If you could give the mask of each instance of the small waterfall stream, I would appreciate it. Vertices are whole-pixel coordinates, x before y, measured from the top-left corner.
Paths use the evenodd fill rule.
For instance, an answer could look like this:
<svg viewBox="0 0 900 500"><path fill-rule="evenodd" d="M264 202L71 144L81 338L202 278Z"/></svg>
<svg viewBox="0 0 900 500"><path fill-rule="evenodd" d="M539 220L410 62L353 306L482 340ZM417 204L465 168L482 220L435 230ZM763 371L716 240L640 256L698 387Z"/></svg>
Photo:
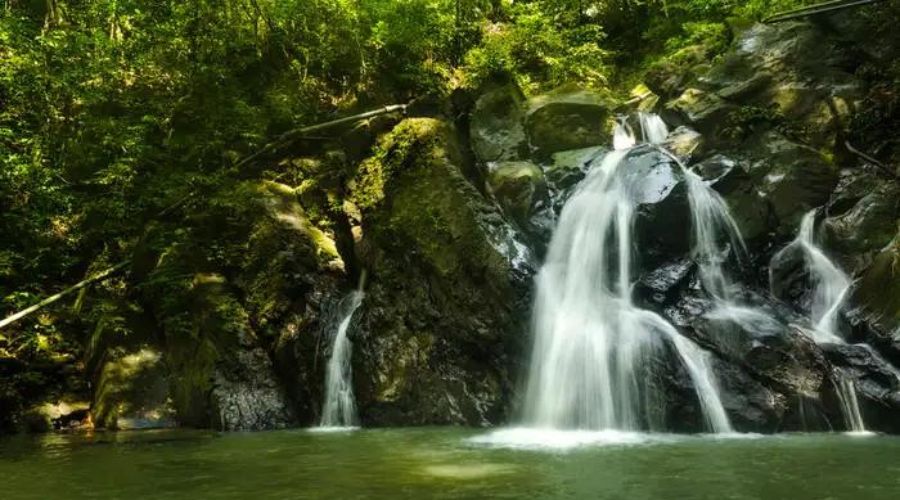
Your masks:
<svg viewBox="0 0 900 500"><path fill-rule="evenodd" d="M320 424L321 428L352 428L358 424L355 398L352 385L352 368L351 364L352 344L348 336L348 331L354 313L362 303L364 296L363 289L365 278L365 271L363 271L358 288L350 293L341 300L334 330L331 355L326 370L325 396Z"/></svg>
<svg viewBox="0 0 900 500"><path fill-rule="evenodd" d="M639 117L643 141L650 144L662 144L666 139L669 133L667 126L660 116L654 113L640 112Z"/></svg>
<svg viewBox="0 0 900 500"><path fill-rule="evenodd" d="M774 255L772 261L777 261L789 252L799 250L803 256L804 262L811 281L812 293L809 317L813 327L810 333L816 344L835 343L844 344L843 338L838 333L838 316L846 296L852 284L850 278L835 265L816 244L814 231L816 210L814 209L804 215L796 238L784 248ZM864 422L859 408L854 381L845 374L836 370L834 386L841 404L841 409L848 429L856 432L865 431ZM771 269L775 266L770 266L770 282L774 288L774 279Z"/></svg>
<svg viewBox="0 0 900 500"><path fill-rule="evenodd" d="M617 123L613 131L613 146L614 150L624 150L634 146L636 143L636 139L633 131L627 120L627 115L623 115L617 119Z"/></svg>
<svg viewBox="0 0 900 500"><path fill-rule="evenodd" d="M729 432L731 427L718 393L708 354L682 335L662 317L651 311L639 308L631 301L633 228L637 202L633 197L633 177L622 174L622 165L635 138L624 119L614 131L614 151L595 164L564 207L552 238L546 260L536 279L537 289L533 315L534 347L525 400L525 422L538 428L635 431L655 427L648 419L649 406L662 397L658 388L646 383L649 368L645 366L648 358L658 353L664 341L668 340L692 382L709 430L713 432ZM643 134L661 142L665 125L648 118Z"/></svg>

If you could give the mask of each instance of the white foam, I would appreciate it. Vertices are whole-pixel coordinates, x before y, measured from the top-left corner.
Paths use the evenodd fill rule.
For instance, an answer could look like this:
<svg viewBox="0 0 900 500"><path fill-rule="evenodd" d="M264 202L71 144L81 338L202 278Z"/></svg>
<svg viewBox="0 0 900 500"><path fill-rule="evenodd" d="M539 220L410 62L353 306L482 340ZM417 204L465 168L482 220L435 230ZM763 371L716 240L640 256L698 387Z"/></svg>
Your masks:
<svg viewBox="0 0 900 500"><path fill-rule="evenodd" d="M320 426L318 427L314 427L307 429L309 432L318 433L334 433L351 432L356 431L362 429L357 426Z"/></svg>
<svg viewBox="0 0 900 500"><path fill-rule="evenodd" d="M672 434L657 434L611 430L592 431L584 430L563 430L548 428L536 428L518 427L512 428L500 429L491 433L477 436L467 439L469 443L505 448L524 449L568 449L592 446L611 446L636 445L657 442L674 442L677 438Z"/></svg>

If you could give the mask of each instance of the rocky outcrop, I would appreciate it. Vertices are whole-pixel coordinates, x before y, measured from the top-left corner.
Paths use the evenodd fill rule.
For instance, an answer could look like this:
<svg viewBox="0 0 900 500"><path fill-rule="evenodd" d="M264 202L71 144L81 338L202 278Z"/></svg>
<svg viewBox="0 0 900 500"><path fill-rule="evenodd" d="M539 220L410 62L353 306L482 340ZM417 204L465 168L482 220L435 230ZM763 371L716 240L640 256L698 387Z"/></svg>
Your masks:
<svg viewBox="0 0 900 500"><path fill-rule="evenodd" d="M361 418L366 425L411 424L456 424L485 425L502 421L509 407L516 361L521 358L527 314L529 279L533 264L526 247L521 244L498 210L486 201L461 174L459 148L449 124L433 119L412 119L404 122L382 140L375 156L363 164L351 185L351 198L361 208L362 224L361 256L372 276L362 308L358 311L359 333L355 341L354 374Z"/></svg>
<svg viewBox="0 0 900 500"><path fill-rule="evenodd" d="M210 200L209 210L197 215L180 238L162 248L154 248L154 237L148 236L136 265L146 267L147 281L142 298L161 326L160 347L168 373L175 416L180 424L234 430L277 428L312 419L320 385L306 383L321 379L321 375L311 375L320 352L308 346L320 343L305 337L318 338L317 319L317 296L335 289L335 275L341 275L341 263L333 240L310 223L292 188L274 183L242 183ZM273 356L276 361L291 360L290 367L273 365ZM293 383L299 377L304 384Z"/></svg>

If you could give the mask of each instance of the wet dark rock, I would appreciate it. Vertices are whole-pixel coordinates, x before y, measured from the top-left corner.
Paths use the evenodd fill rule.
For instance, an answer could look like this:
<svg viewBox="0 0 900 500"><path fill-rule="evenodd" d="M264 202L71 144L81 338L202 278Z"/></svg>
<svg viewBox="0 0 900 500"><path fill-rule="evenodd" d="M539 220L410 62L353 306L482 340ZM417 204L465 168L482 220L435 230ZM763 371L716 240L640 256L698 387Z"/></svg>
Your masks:
<svg viewBox="0 0 900 500"><path fill-rule="evenodd" d="M526 158L529 152L524 126L526 100L520 89L513 83L492 85L479 96L471 113L469 130L472 149L479 161L484 163L499 161L515 160Z"/></svg>
<svg viewBox="0 0 900 500"><path fill-rule="evenodd" d="M689 282L690 276L695 267L694 262L686 257L663 265L641 276L637 285L636 295L660 305L668 304L677 297L678 292Z"/></svg>
<svg viewBox="0 0 900 500"><path fill-rule="evenodd" d="M871 260L872 253L877 252L889 244L897 233L900 219L900 184L881 183L863 196L846 212L826 219L823 225L826 243L829 249L843 255L854 256L851 260L855 263L851 268L860 269Z"/></svg>
<svg viewBox="0 0 900 500"><path fill-rule="evenodd" d="M714 371L721 393L722 403L731 421L733 427L743 432L753 432L768 433L778 431L781 425L788 407L787 398L781 393L771 390L755 379L739 366L716 358L714 365Z"/></svg>
<svg viewBox="0 0 900 500"><path fill-rule="evenodd" d="M854 381L862 417L867 429L895 433L900 432L900 422L896 417L900 409L900 372L881 357L871 348L865 345L829 344L824 346L825 354L830 362Z"/></svg>
<svg viewBox="0 0 900 500"><path fill-rule="evenodd" d="M717 154L698 163L694 164L691 168L702 178L708 182L714 187L716 191L723 195L728 195L750 179L746 166L733 159L721 154Z"/></svg>
<svg viewBox="0 0 900 500"><path fill-rule="evenodd" d="M636 246L639 250L641 265L648 268L670 259L674 256L687 254L690 243L690 233L685 223L690 220L690 210L687 195L687 189L681 169L673 159L653 147L639 147L629 151L617 171L622 177L622 182L630 191L630 196L637 204L635 223ZM672 228L682 228L685 230L672 230Z"/></svg>

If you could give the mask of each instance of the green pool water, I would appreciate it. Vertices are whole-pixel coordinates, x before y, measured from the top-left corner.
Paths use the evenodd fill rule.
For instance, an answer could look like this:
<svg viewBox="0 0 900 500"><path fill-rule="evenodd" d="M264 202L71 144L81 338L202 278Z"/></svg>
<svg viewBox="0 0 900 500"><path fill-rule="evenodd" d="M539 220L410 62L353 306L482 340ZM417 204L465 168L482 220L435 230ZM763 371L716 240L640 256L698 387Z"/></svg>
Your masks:
<svg viewBox="0 0 900 500"><path fill-rule="evenodd" d="M226 498L259 499L290 498L448 498L773 499L900 499L900 437L803 434L730 438L699 436L584 436L564 434L549 437L493 434L480 430L439 428L367 430L325 433L300 430L238 434L191 431L155 431L85 435L20 436L0 439L0 499L164 498L185 499ZM551 441L554 447L540 446Z"/></svg>

